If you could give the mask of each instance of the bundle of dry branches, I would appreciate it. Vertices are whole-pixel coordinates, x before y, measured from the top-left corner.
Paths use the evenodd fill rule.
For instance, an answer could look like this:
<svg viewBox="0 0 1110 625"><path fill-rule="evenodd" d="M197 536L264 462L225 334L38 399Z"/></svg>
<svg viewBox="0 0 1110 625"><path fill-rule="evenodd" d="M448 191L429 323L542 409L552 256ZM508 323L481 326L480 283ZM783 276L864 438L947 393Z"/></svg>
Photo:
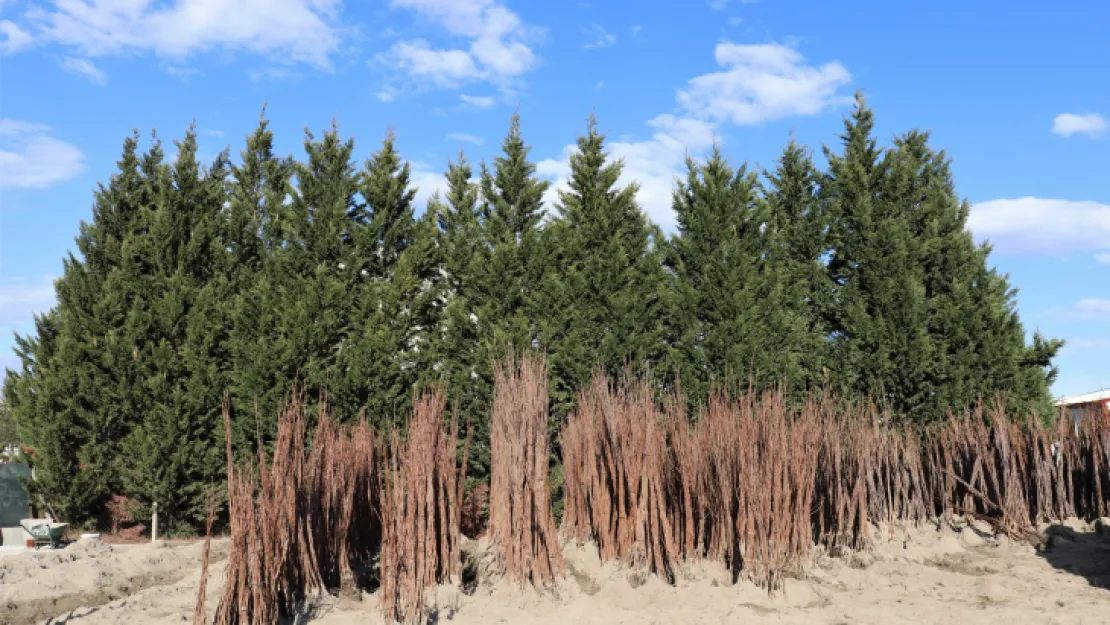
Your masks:
<svg viewBox="0 0 1110 625"><path fill-rule="evenodd" d="M461 569L460 505L466 470L466 450L460 465L455 462L458 437L458 416L453 415L449 430L444 424L445 399L441 390L414 400L414 413L408 424L406 439L393 432L384 451L385 465L381 478L382 483L381 608L387 622L422 622L424 618L424 592L431 585L450 583L458 577Z"/></svg>
<svg viewBox="0 0 1110 625"><path fill-rule="evenodd" d="M306 449L305 439L307 406L303 396L296 393L280 414L270 463L260 434L255 461L235 465L230 442L230 413L225 403L224 417L227 446L230 539L227 577L215 620L216 625L273 625L281 615L293 615L307 598L327 591L352 578L352 560L377 551L376 486L372 433L363 420L355 429L342 428L329 417L326 402L321 401L317 418L318 427L311 448Z"/></svg>
<svg viewBox="0 0 1110 625"><path fill-rule="evenodd" d="M701 557L725 563L735 573L770 589L803 568L815 539L834 551L867 549L879 538L873 528L884 525L893 540L895 528L958 515L980 518L1013 537L1027 533L1034 524L1078 515L1090 519L1109 513L1105 493L1110 493L1110 413L1095 410L1078 425L1064 417L1048 428L1035 416L1023 422L1010 419L1001 403L921 429L897 424L889 413L874 406L812 401L789 411L782 393L748 394L732 401L722 394L712 397L693 425L687 421L681 397L665 397L659 406L644 383L627 382L615 389L600 372L582 394L562 433L566 490L563 531L576 540L595 539L602 559L637 563L642 553L647 569L669 578L677 562Z"/></svg>
<svg viewBox="0 0 1110 625"><path fill-rule="evenodd" d="M595 375L589 388L579 394L578 403L570 415L562 435L566 495L563 529L570 537L581 542L589 538L596 539L602 559L646 565L651 571L670 577L680 556L668 507L668 456L664 418L654 401L650 387L646 383L629 381L619 387L612 386L600 370Z"/></svg>
<svg viewBox="0 0 1110 625"><path fill-rule="evenodd" d="M490 532L499 550L504 568L509 577L520 584L548 584L563 573L563 563L548 490L548 405L546 360L541 356L524 356L519 359L510 351L504 360L495 364L491 427Z"/></svg>

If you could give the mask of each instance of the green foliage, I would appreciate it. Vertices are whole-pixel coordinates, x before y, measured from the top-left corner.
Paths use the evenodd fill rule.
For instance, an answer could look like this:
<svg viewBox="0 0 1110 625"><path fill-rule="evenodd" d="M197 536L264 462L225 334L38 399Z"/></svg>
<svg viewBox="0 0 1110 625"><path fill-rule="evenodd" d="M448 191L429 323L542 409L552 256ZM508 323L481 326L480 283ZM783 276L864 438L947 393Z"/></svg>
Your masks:
<svg viewBox="0 0 1110 625"><path fill-rule="evenodd" d="M636 185L617 186L623 163L610 159L604 148L604 139L592 117L586 134L577 140L577 152L571 156L569 190L561 191L556 206L557 216L544 231L545 271L536 313L540 326L540 345L548 351L552 379L549 388L555 418L550 421L557 428L575 401L576 392L588 382L594 365L615 373L629 366L644 371L667 358L669 349L664 340L665 280L661 251L662 237L657 227L650 224L635 201Z"/></svg>
<svg viewBox="0 0 1110 625"><path fill-rule="evenodd" d="M225 152L208 165L198 163L195 131L189 130L168 162L156 137L142 154L137 136L126 139L114 176L95 191L92 221L83 224L56 286L58 306L35 319L34 332L14 339L21 367L6 374L0 406L0 440L18 440L32 450L37 489L58 515L82 524L101 515L110 496L125 495L146 511L156 501L169 528L184 535L201 525L224 469L223 396L231 401L233 447L249 452L273 435L275 412L296 383L310 403L327 399L340 419L366 413L379 427L400 425L416 392L430 384L443 384L472 435L470 487L488 478L492 363L509 348L545 350L549 355L552 428L558 428L595 366L651 372L661 390L676 377L695 406L717 384L788 385L794 395L825 388L887 402L904 419L925 423L997 393L1012 405L1048 412L1059 342L1036 334L1027 342L1009 280L989 265L990 247L976 244L967 229L968 205L957 196L947 156L929 147L929 134L913 130L881 149L873 136L873 114L860 97L836 149L827 149L828 170L818 172L807 150L791 140L770 172L734 168L717 149L703 163L691 160L672 197L679 229L668 239L640 212L636 184L621 184L622 162L611 158L593 119L570 160L571 175L548 220L543 201L550 184L538 178L515 114L497 158L476 168L462 154L446 171L446 189L425 207L415 206L416 189L391 132L363 165L334 125L319 137L306 132L303 159L277 156L264 117L232 165Z"/></svg>

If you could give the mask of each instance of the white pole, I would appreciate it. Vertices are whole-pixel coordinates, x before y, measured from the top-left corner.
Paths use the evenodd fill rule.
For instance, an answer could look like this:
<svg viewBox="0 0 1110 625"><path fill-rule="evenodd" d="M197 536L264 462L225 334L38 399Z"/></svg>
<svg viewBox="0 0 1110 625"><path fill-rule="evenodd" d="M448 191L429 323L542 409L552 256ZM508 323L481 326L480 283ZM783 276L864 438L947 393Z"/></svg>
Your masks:
<svg viewBox="0 0 1110 625"><path fill-rule="evenodd" d="M153 505L152 520L152 542L157 541L158 533L158 505L156 501Z"/></svg>

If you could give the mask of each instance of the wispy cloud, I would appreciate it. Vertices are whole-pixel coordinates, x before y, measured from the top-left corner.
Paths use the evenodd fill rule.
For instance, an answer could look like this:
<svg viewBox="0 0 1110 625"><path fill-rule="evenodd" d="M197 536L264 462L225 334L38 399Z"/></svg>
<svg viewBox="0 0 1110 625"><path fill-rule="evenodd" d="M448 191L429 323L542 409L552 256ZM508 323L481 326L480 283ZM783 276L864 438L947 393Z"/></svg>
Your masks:
<svg viewBox="0 0 1110 625"><path fill-rule="evenodd" d="M78 175L83 169L84 156L75 146L49 136L50 129L45 126L12 119L0 119L0 188L43 188Z"/></svg>
<svg viewBox="0 0 1110 625"><path fill-rule="evenodd" d="M1069 353L1096 350L1110 350L1110 338L1068 338L1062 352Z"/></svg>
<svg viewBox="0 0 1110 625"><path fill-rule="evenodd" d="M583 28L583 32L590 40L583 44L583 48L588 49L601 48L611 46L616 43L616 36L608 32L600 24L593 24L587 28Z"/></svg>
<svg viewBox="0 0 1110 625"><path fill-rule="evenodd" d="M1079 301L1068 311L1070 315L1078 319L1096 321L1110 321L1110 299L1096 298L1086 298Z"/></svg>
<svg viewBox="0 0 1110 625"><path fill-rule="evenodd" d="M1097 113L1083 114L1064 113L1054 117L1052 132L1062 136L1069 136L1081 134L1091 137L1098 137L1107 133L1110 128L1110 124L1105 117Z"/></svg>
<svg viewBox="0 0 1110 625"><path fill-rule="evenodd" d="M472 134L462 133L451 133L446 136L444 140L462 143L471 143L477 145L483 145L485 140Z"/></svg>
<svg viewBox="0 0 1110 625"><path fill-rule="evenodd" d="M781 44L741 45L723 43L716 46L716 59L727 71L695 77L676 93L679 112L660 115L647 122L652 136L642 141L613 141L606 144L613 158L623 159L624 167L620 183L638 182L637 199L647 214L666 231L674 228L675 220L671 204L673 187L687 156L704 154L718 141L718 128L724 124L750 125L781 118L816 114L850 99L840 95L839 89L850 81L850 74L836 61L818 67L807 64L803 56L792 48ZM569 144L558 157L542 160L537 166L540 173L555 182L549 192L548 201L556 201L558 190L565 190L570 171L569 159L577 147Z"/></svg>
<svg viewBox="0 0 1110 625"><path fill-rule="evenodd" d="M1024 197L1011 199L998 199L975 204L972 208L968 223L969 229L980 239L988 239L999 252L1035 254L1096 253L1110 251L1110 205L1087 201L1074 201L1046 198Z"/></svg>
<svg viewBox="0 0 1110 625"><path fill-rule="evenodd" d="M54 278L47 276L34 281L21 278L11 279L0 282L0 332L8 336L15 330L30 327L34 314L45 312L55 304Z"/></svg>
<svg viewBox="0 0 1110 625"><path fill-rule="evenodd" d="M496 0L391 0L392 7L409 9L445 30L451 36L469 41L465 47L437 47L423 39L401 41L393 45L389 51L375 57L374 63L395 72L398 80L407 82L419 89L457 89L474 82L487 82L503 90L510 90L520 76L531 70L536 65L536 56L531 46L539 39L542 31L523 22L518 15Z"/></svg>
<svg viewBox="0 0 1110 625"><path fill-rule="evenodd" d="M31 45L33 41L33 36L25 30L10 20L0 20L0 54L13 54Z"/></svg>
<svg viewBox="0 0 1110 625"><path fill-rule="evenodd" d="M152 53L163 59L183 60L194 54L209 51L243 51L279 57L284 61L306 63L321 67L330 67L332 55L337 52L345 32L339 18L340 0L268 0L264 2L216 2L212 0L170 0L166 2L143 0L82 1L68 0L55 2L51 8L35 7L26 12L28 24L42 38L79 51L85 58L119 54Z"/></svg>
<svg viewBox="0 0 1110 625"><path fill-rule="evenodd" d="M464 105L472 108L485 109L492 108L495 103L495 99L490 96L474 96L461 93L460 98Z"/></svg>
<svg viewBox="0 0 1110 625"><path fill-rule="evenodd" d="M851 74L838 62L834 61L818 66L808 64L803 56L794 48L778 43L746 45L726 43L716 45L715 59L726 70L695 77L679 93L679 102L694 116L741 125L753 125L786 117L815 115L833 106L846 104L851 99L840 93L840 89L851 82Z"/></svg>
<svg viewBox="0 0 1110 625"><path fill-rule="evenodd" d="M758 2L760 0L707 0L707 4L714 10L721 10L734 3L739 4L753 4Z"/></svg>
<svg viewBox="0 0 1110 625"><path fill-rule="evenodd" d="M1095 259L1099 264L1103 264L1110 265L1110 253L1099 253L1094 255Z"/></svg>
<svg viewBox="0 0 1110 625"><path fill-rule="evenodd" d="M247 74L252 82L264 82L269 81L274 82L298 80L303 76L298 72L286 67L267 67L265 68L250 70Z"/></svg>
<svg viewBox="0 0 1110 625"><path fill-rule="evenodd" d="M102 86L107 85L107 77L104 72L100 69L88 59L72 57L65 57L60 64L63 70L73 75L84 79L97 85Z"/></svg>

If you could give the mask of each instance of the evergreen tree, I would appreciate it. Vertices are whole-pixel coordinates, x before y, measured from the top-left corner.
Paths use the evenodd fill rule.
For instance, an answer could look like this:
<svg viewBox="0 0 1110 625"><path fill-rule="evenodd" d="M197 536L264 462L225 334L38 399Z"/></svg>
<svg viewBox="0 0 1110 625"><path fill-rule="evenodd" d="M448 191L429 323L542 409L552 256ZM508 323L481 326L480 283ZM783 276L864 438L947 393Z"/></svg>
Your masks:
<svg viewBox="0 0 1110 625"><path fill-rule="evenodd" d="M784 328L782 356L787 362L777 369L797 389L812 389L828 381L828 326L831 292L824 259L828 251L828 218L819 200L820 175L805 149L791 139L778 161L775 171L766 173L768 183L766 196L768 217L766 237L769 243L766 258L772 267L770 274L775 277L773 303L782 322L779 327Z"/></svg>
<svg viewBox="0 0 1110 625"><path fill-rule="evenodd" d="M463 298L455 303L448 318L457 332L473 334L474 342L462 345L469 353L453 366L457 374L470 379L458 381L466 385L467 415L474 428L471 477L483 480L489 471L489 444L488 417L492 399L493 361L503 357L509 347L521 350L533 347L537 338L535 315L536 290L543 272L540 235L540 225L545 214L542 201L550 183L535 178L536 166L527 158L531 148L523 141L519 114L511 116L509 130L502 144L502 155L495 158L491 169L483 166L478 182L479 200L476 228L469 215L471 209L469 187L460 179L452 187L452 214L463 226L452 228L455 245L470 248L463 252L467 270L458 269Z"/></svg>
<svg viewBox="0 0 1110 625"><path fill-rule="evenodd" d="M775 380L778 373L764 359L774 356L774 346L766 343L770 338L761 325L764 315L762 298L769 284L764 254L765 206L761 200L756 175L742 167L735 172L730 166L717 148L703 166L687 158L687 179L678 185L672 198L679 231L670 243L673 250L669 263L675 277L677 297L675 346L687 365L682 372L683 390L697 399L706 396L710 385L724 383L729 376L747 377L749 372Z"/></svg>
<svg viewBox="0 0 1110 625"><path fill-rule="evenodd" d="M446 174L447 190L445 198L434 197L429 207L436 217L438 228L438 248L441 254L443 311L435 341L435 374L448 388L450 401L457 405L465 422L473 431L468 475L472 481L481 480L489 472L488 421L490 395L489 380L484 375L489 366L483 349L476 310L482 291L477 288L476 278L487 269L488 250L483 242L479 203L479 186L472 181L473 168L461 152L457 161L450 164Z"/></svg>
<svg viewBox="0 0 1110 625"><path fill-rule="evenodd" d="M710 386L745 387L749 382L761 387L786 382L800 393L820 378L826 339L820 315L823 239L821 217L815 198L815 175L811 163L798 146L792 144L783 155L777 176L771 176L772 190L763 198L756 174L742 167L734 171L717 148L703 165L688 159L686 180L676 188L673 203L680 231L672 240L668 265L674 277L674 344L687 365L682 375L683 388L692 399L705 399Z"/></svg>
<svg viewBox="0 0 1110 625"><path fill-rule="evenodd" d="M223 354L220 344L224 333L216 304L209 295L217 257L223 253L219 240L219 222L225 198L226 155L219 156L209 171L202 168L196 159L197 146L195 128L191 128L179 145L174 165L159 167L152 181L157 190L152 204L146 208L147 234L136 240L138 254L150 264L140 277L142 300L134 303L124 324L130 331L140 391L146 395L147 410L134 416L135 424L120 448L120 475L124 491L144 505L157 502L169 527L198 525L207 514L206 487L216 483L222 474L220 396L227 382L216 366Z"/></svg>
<svg viewBox="0 0 1110 625"><path fill-rule="evenodd" d="M228 202L222 226L221 242L226 253L219 262L220 273L226 277L225 309L230 318L228 330L226 371L232 404L234 445L242 449L254 449L258 428L254 416L273 412L288 389L289 376L296 375L284 364L289 351L278 337L283 307L292 303L282 300L277 291L279 284L266 266L271 254L283 246L287 207L293 193L294 162L291 158L276 156L273 149L273 134L263 116L257 128L247 137L245 147L240 153L240 165L232 166Z"/></svg>
<svg viewBox="0 0 1110 625"><path fill-rule="evenodd" d="M96 190L92 222L82 224L76 243L82 258L70 256L56 285L58 304L53 311L37 318L35 338L17 337L17 353L22 361L22 371L9 373L4 391L16 422L34 453L37 485L56 513L66 518L81 519L96 515L110 495L120 492L119 445L149 405L137 363L131 310L144 305L140 282L145 260L136 255L147 229L144 213L153 201L153 177L161 166L162 152L156 141L148 153L139 157L137 136L128 139L109 185Z"/></svg>
<svg viewBox="0 0 1110 625"><path fill-rule="evenodd" d="M352 231L356 267L362 280L357 296L356 308L364 315L353 324L351 341L345 352L343 373L357 389L358 401L378 423L397 424L408 409L415 389L423 378L433 352L429 345L436 323L438 301L435 277L438 254L434 233L434 215L428 214L421 220L414 219L413 201L417 190L410 185L410 167L395 149L395 135L390 131L379 150L367 162L361 175L359 189L363 201L349 213L356 225Z"/></svg>
<svg viewBox="0 0 1110 625"><path fill-rule="evenodd" d="M635 201L636 185L616 186L622 170L622 162L610 160L595 121L591 118L586 135L578 138L576 154L571 155L569 189L558 194L557 217L543 232L551 260L535 310L540 321L541 343L550 355L552 407L556 416L551 427L557 427L575 401L575 393L587 383L595 363L615 374L627 365L643 370L663 361L667 354L662 320L664 279L658 229L650 224Z"/></svg>
<svg viewBox="0 0 1110 625"><path fill-rule="evenodd" d="M928 366L934 356L926 327L926 305L922 269L917 262L921 240L913 236L910 222L891 189L897 189L904 176L901 164L884 157L872 135L873 114L860 95L851 118L845 122L844 153L839 156L826 149L830 170L821 188L830 213L833 250L829 268L834 284L833 350L838 375L850 394L865 394L890 406L900 413L910 413L933 392L926 386Z"/></svg>
<svg viewBox="0 0 1110 625"><path fill-rule="evenodd" d="M487 387L492 381L491 361L502 356L509 345L519 350L531 348L536 334L531 317L535 286L540 278L542 268L539 263L539 226L544 216L542 201L550 183L534 178L536 166L527 159L530 149L521 138L519 114L513 114L509 131L502 145L503 155L495 159L492 172L483 167L480 183L482 203L482 258L471 278L475 293L474 302L484 350L480 375Z"/></svg>
<svg viewBox="0 0 1110 625"><path fill-rule="evenodd" d="M1033 344L1026 346L1024 329L1017 315L1008 280L988 267L989 245L976 245L966 225L971 207L957 197L946 154L930 149L928 133L912 131L898 138L890 151L892 166L889 200L898 203L911 223L912 235L920 241L919 265L923 272L925 297L928 301L926 326L934 353L926 385L930 392L917 411L919 420L944 418L950 410L958 410L999 393L1012 405L1050 411L1048 388L1055 375L1050 361L1062 343L1035 335Z"/></svg>

